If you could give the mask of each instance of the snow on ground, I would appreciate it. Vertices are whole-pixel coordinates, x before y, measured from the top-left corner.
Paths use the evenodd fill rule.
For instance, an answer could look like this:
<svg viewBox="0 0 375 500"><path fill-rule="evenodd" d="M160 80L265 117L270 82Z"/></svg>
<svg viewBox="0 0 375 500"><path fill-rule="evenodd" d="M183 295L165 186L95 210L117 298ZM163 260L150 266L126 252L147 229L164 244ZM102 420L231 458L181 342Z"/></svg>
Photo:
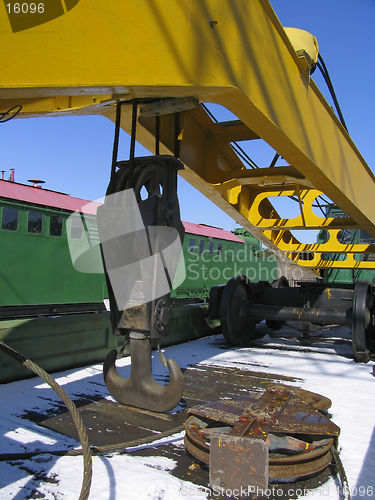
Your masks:
<svg viewBox="0 0 375 500"><path fill-rule="evenodd" d="M221 335L210 337L172 347L165 350L166 357L172 357L183 368L198 363L233 367L293 377L299 381L294 384L332 399L331 418L341 429L339 444L340 456L346 472L353 499L375 499L375 409L373 363L357 364L353 363L349 331L345 326L311 332L310 339L302 340L302 332L287 325L275 334L262 323L259 327L262 335L251 348L226 348ZM114 453L108 456L93 456L93 479L89 499L94 500L152 499L156 500L201 499L207 496L207 484L197 485L174 477L172 472L177 462L167 457L143 457ZM79 443L73 439L39 426L29 419L30 412L47 413L53 408L62 406L58 396L38 378L0 385L1 414L0 419L0 454L58 450L79 447ZM21 459L10 462L0 461L0 499L25 500L31 498L42 498L54 500L72 500L78 498L81 487L83 466L82 457L60 457L49 454L41 454L29 459ZM55 374L56 380L72 398L85 394L110 398L102 377L101 364ZM315 490L297 492L300 498L325 498L336 500L343 498L337 478L333 478ZM165 376L165 369L161 366L158 356L153 354L153 370L156 378ZM119 371L125 377L129 376L129 359L125 358L117 363ZM183 446L183 433L165 439L177 446Z"/></svg>

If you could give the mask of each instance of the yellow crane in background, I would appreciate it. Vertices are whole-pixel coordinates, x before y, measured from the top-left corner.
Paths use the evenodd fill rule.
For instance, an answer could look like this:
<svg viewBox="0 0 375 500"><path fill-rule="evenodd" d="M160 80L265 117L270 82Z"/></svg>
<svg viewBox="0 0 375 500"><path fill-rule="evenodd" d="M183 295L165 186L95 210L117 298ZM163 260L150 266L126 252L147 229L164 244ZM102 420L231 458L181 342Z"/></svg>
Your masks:
<svg viewBox="0 0 375 500"><path fill-rule="evenodd" d="M238 1L220 0L177 0L173 3L142 0L125 4L117 0L109 3L102 0L57 0L48 2L10 2L1 6L0 57L1 72L0 113L18 112L17 117L81 115L102 115L115 121L117 103L137 103L137 140L151 151L155 150L155 134L160 140L160 153L176 155L186 167L179 174L272 250L281 252L295 263L310 268L374 268L373 262L355 259L354 254L375 253L375 245L344 243L337 236L342 229L362 229L375 239L375 215L373 206L367 202L375 197L375 178L343 126L310 77L317 59L318 47L313 36L297 30L284 30L267 0ZM266 141L283 160L257 169L249 168L232 145L243 140ZM313 209L314 201L323 194L343 210L348 217L318 216ZM293 218L282 218L273 205L272 199L292 196L299 202L300 214ZM329 237L325 243L303 244L290 232L296 229L327 229ZM204 103L216 103L230 110L238 119L228 122L215 122ZM131 131L132 106L122 105L121 126L127 132ZM341 253L341 259L329 257Z"/></svg>

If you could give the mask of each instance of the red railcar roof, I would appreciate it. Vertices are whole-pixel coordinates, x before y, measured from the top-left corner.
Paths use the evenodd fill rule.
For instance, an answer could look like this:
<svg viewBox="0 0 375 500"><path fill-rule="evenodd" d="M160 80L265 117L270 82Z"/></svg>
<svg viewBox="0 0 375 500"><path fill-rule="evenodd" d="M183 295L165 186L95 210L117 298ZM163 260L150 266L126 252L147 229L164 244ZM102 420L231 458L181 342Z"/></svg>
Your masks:
<svg viewBox="0 0 375 500"><path fill-rule="evenodd" d="M47 207L56 208L73 212L77 210L80 211L85 206L84 213L95 215L99 203L93 202L36 186L30 186L0 179L0 197ZM183 222L186 233L230 241L244 243L241 239L232 233L219 228L205 225L188 222Z"/></svg>
<svg viewBox="0 0 375 500"><path fill-rule="evenodd" d="M10 181L0 180L0 197L15 200L21 202L25 202L69 211L73 212L82 208L83 206L87 205L89 206L85 209L85 213L96 215L96 209L100 204L86 200L70 196L65 194L35 186L30 186Z"/></svg>
<svg viewBox="0 0 375 500"><path fill-rule="evenodd" d="M218 239L222 239L230 241L244 243L242 239L230 232L216 227L209 226L202 224L197 224L189 222L184 222L183 220L183 224L186 232L187 233L204 236Z"/></svg>

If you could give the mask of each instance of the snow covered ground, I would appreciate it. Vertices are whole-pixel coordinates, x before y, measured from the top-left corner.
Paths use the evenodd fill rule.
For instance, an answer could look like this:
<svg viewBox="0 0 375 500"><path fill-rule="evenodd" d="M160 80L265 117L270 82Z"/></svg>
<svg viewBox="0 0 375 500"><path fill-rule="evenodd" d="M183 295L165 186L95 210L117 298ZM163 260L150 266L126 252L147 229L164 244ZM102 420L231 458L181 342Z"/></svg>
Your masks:
<svg viewBox="0 0 375 500"><path fill-rule="evenodd" d="M339 444L340 456L346 472L353 499L375 499L375 408L373 362L358 365L352 361L350 332L345 326L313 331L310 339L302 340L302 333L289 325L274 333L262 323L259 327L263 336L254 342L252 348L235 348L223 349L223 339L221 335L210 337L168 348L165 352L166 356L175 359L182 368L198 363L232 367L293 377L299 381L294 384L332 399L331 418L341 429ZM32 458L0 462L0 499L24 499L37 498L71 500L78 498L81 488L83 464L80 456L59 457L49 454L50 451L79 447L79 443L73 439L35 424L29 417L34 411L43 414L60 405L58 396L41 379L33 378L0 386L1 415L0 420L0 454L47 451ZM195 499L210 498L206 483L199 485L179 479L172 474L176 464L173 459L161 456L135 456L117 453L104 456L93 456L93 477L89 500L112 500L135 499L172 500L184 498ZM82 394L100 396L110 399L102 378L102 366L98 364L53 375L57 381L73 399ZM315 490L292 492L300 498L326 498L334 500L342 498L338 479L333 477ZM165 370L154 353L154 372L156 377L165 375ZM183 433L164 439L183 448ZM117 365L126 377L129 369L129 358L123 358Z"/></svg>

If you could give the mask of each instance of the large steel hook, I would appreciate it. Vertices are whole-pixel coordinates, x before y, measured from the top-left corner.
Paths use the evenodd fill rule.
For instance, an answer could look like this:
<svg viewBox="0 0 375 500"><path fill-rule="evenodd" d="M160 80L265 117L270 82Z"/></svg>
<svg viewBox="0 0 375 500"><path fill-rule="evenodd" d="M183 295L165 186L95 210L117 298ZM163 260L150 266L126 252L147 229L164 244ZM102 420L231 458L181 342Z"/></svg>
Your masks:
<svg viewBox="0 0 375 500"><path fill-rule="evenodd" d="M176 362L172 358L166 361L169 371L170 379L168 384L164 386L156 382L152 376L151 361L151 339L144 334L133 332L130 335L131 371L130 378L124 378L119 375L115 363L117 356L117 350L110 351L105 360L103 369L105 382L108 389L115 399L123 404L158 412L165 412L170 410L178 404L182 396L184 385L184 381L182 373Z"/></svg>

